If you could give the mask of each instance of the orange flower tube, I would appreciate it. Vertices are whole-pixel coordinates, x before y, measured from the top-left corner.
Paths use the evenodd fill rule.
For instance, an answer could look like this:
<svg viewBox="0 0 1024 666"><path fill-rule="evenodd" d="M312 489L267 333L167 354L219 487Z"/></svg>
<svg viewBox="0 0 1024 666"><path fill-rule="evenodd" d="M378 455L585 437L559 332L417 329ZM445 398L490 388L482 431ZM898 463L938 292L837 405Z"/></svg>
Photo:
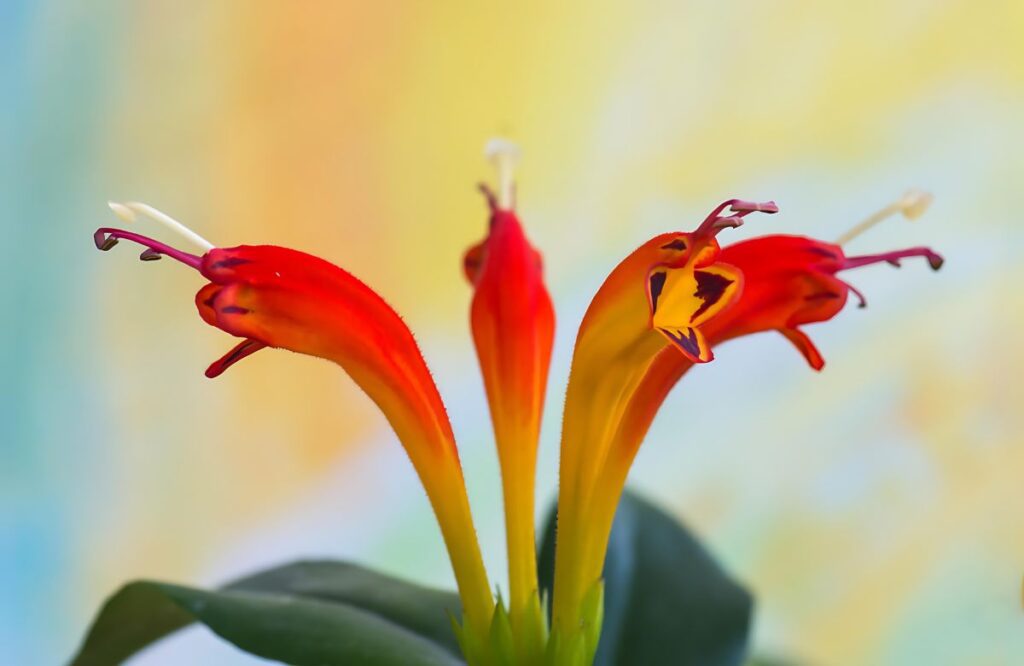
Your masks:
<svg viewBox="0 0 1024 666"><path fill-rule="evenodd" d="M775 204L730 200L713 210L695 232L661 234L640 247L619 264L600 287L584 317L577 336L566 399L561 446L559 506L553 610L553 630L566 633L593 632L594 619L580 617L585 599L598 595L604 553L588 548L594 524L602 525L614 516L614 506L601 512L606 502L597 502L595 485L622 415L652 360L665 350L700 364L714 358L704 330L741 292L743 277L740 271L721 260L716 234L723 229L740 225L744 216L754 212L775 213ZM586 647L592 653L597 644Z"/></svg>
<svg viewBox="0 0 1024 666"><path fill-rule="evenodd" d="M466 276L474 288L470 317L473 337L486 389L501 469L509 572L509 614L513 632L531 655L543 649L545 627L541 613L537 576L534 503L537 449L554 333L555 318L552 303L543 280L541 255L530 244L514 209L511 172L517 149L510 143L494 139L488 149L498 168L500 191L496 194L482 185L490 210L488 237L465 253L464 266Z"/></svg>

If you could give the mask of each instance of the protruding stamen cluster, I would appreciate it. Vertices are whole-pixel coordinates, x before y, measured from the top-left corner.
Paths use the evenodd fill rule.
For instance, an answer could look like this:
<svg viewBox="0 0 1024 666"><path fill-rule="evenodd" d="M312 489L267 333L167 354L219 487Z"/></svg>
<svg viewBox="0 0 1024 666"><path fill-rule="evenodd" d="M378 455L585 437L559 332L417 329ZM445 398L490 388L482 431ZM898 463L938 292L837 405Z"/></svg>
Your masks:
<svg viewBox="0 0 1024 666"><path fill-rule="evenodd" d="M504 138L493 138L486 143L485 150L485 156L495 167L497 174L497 206L505 210L512 210L515 205L515 192L514 171L520 160L521 152L517 144Z"/></svg>
<svg viewBox="0 0 1024 666"><path fill-rule="evenodd" d="M169 245L143 235L115 228L100 228L93 234L96 247L102 251L107 251L117 245L119 239L131 240L146 247L139 257L143 261L155 261L166 255L198 270L201 262L200 256L182 251ZM213 245L190 229L167 214L143 203L133 202L121 203L112 201L107 203L113 213L126 223L134 223L138 215L142 215L158 223L202 248L204 252L214 249Z"/></svg>
<svg viewBox="0 0 1024 666"><path fill-rule="evenodd" d="M914 220L923 215L933 200L933 196L928 192L918 189L910 189L900 198L866 218L837 239L836 245L844 245L879 223L898 213L908 220Z"/></svg>
<svg viewBox="0 0 1024 666"><path fill-rule="evenodd" d="M922 257L926 259L933 270L939 270L944 262L944 258L940 255L927 247L915 247L906 249L874 254L848 257L844 257L834 270L838 272L884 262L898 268L900 267L902 259L914 257ZM867 306L867 301L863 294L851 284L843 280L847 288L856 295L859 300L858 307L863 308Z"/></svg>
<svg viewBox="0 0 1024 666"><path fill-rule="evenodd" d="M118 244L119 239L123 239L138 243L146 248L140 255L140 261L150 261L159 259L162 254L168 256L199 271L202 257L179 250L161 242L142 235L119 229L110 227L97 229L94 235L94 241L97 248L102 251L108 251Z"/></svg>
<svg viewBox="0 0 1024 666"><path fill-rule="evenodd" d="M762 202L755 202L736 199L731 199L722 203L710 212L695 233L700 234L705 233L716 234L723 229L739 227L743 224L743 217L753 212L762 212L768 214L774 214L778 212L778 207L774 201ZM721 215L728 208L731 215Z"/></svg>

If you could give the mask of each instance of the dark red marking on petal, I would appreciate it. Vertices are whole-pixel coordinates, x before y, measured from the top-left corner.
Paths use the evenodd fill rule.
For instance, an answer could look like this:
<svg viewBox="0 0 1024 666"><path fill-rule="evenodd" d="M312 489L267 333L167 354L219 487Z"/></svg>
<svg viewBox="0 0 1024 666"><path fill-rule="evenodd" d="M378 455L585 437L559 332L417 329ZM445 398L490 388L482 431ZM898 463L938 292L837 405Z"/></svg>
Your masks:
<svg viewBox="0 0 1024 666"><path fill-rule="evenodd" d="M239 257L230 257L216 262L211 265L210 268L215 269L228 269L247 264L252 263L251 260Z"/></svg>
<svg viewBox="0 0 1024 666"><path fill-rule="evenodd" d="M716 273L698 270L693 273L698 284L694 296L703 300L702 304L691 316L690 321L692 322L721 299L727 287L735 281Z"/></svg>
<svg viewBox="0 0 1024 666"><path fill-rule="evenodd" d="M808 252L831 259L836 260L840 259L840 256L827 248L816 245L807 245L806 250Z"/></svg>
<svg viewBox="0 0 1024 666"><path fill-rule="evenodd" d="M694 358L699 359L701 355L700 352L700 347L696 331L692 328L687 328L685 336L681 331L676 333L669 329L661 328L660 330L674 342Z"/></svg>
<svg viewBox="0 0 1024 666"><path fill-rule="evenodd" d="M204 373L207 378L214 378L220 375L230 367L244 358L266 347L266 344L252 339L247 339L238 344L222 357L210 365Z"/></svg>
<svg viewBox="0 0 1024 666"><path fill-rule="evenodd" d="M804 301L811 301L828 300L841 298L840 294L833 292L824 291L813 294L804 297Z"/></svg>
<svg viewBox="0 0 1024 666"><path fill-rule="evenodd" d="M230 314L247 314L251 311L249 309L239 306L233 305L229 305L219 309L219 313Z"/></svg>
<svg viewBox="0 0 1024 666"><path fill-rule="evenodd" d="M667 278L666 272L662 271L652 272L649 278L649 282L651 302L651 312L652 316L656 312L658 300L662 291Z"/></svg>
<svg viewBox="0 0 1024 666"><path fill-rule="evenodd" d="M682 251L686 250L687 245L683 239L676 239L665 245L663 245L661 249L668 249Z"/></svg>

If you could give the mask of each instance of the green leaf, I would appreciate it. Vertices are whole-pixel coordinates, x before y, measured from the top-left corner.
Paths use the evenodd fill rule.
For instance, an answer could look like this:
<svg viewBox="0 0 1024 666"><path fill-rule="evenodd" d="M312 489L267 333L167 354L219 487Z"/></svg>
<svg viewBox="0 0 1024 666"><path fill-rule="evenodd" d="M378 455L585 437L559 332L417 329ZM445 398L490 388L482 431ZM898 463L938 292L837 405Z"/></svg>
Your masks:
<svg viewBox="0 0 1024 666"><path fill-rule="evenodd" d="M782 659L774 656L754 655L744 662L744 666L799 666L799 662L787 659Z"/></svg>
<svg viewBox="0 0 1024 666"><path fill-rule="evenodd" d="M673 518L646 501L627 491L623 496L616 515L604 568L604 617L595 665L600 666L634 666L638 664L671 664L679 666L735 666L744 662L754 603L750 593L728 576L691 534ZM555 524L553 511L544 532L539 561L539 574L542 588L550 594L554 572Z"/></svg>
<svg viewBox="0 0 1024 666"><path fill-rule="evenodd" d="M300 561L246 577L228 585L228 589L290 594L297 596L344 603L369 611L447 648L455 655L460 655L461 651L451 626L449 615L460 618L462 613L461 602L456 593L422 586L374 571L355 564L335 561Z"/></svg>
<svg viewBox="0 0 1024 666"><path fill-rule="evenodd" d="M289 564L241 579L218 591L206 591L163 583L144 581L130 583L110 597L100 612L72 664L76 666L104 666L120 663L147 645L197 620L240 648L263 657L294 664L454 665L462 663L447 613L461 614L457 595L418 586L347 563L319 561Z"/></svg>

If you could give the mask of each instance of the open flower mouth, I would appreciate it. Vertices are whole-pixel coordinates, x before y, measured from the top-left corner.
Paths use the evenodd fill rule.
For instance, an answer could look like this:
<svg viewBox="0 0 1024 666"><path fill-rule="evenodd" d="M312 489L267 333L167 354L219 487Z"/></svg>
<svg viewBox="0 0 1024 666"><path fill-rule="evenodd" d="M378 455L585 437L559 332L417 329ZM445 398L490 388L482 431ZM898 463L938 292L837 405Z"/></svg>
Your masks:
<svg viewBox="0 0 1024 666"><path fill-rule="evenodd" d="M726 341L761 332L779 332L819 371L825 360L802 327L834 318L852 293L864 307L865 297L838 274L878 263L899 267L905 259L922 258L937 271L944 259L926 246L850 257L843 246L893 214L915 219L926 209L931 196L913 191L860 223L835 242L772 233L721 247L718 234L741 225L751 213L778 214L776 203L730 199L719 204L690 231L667 232L646 241L614 267L591 301L577 333L565 398L561 437L557 543L550 617L543 605L537 571L534 492L538 444L554 337L555 315L539 251L532 245L517 212L514 169L519 160L518 147L499 140L487 148L497 172L497 188L482 186L488 217L483 239L465 251L462 268L472 290L470 324L492 421L501 472L508 557L508 600L495 600L477 540L454 436L444 403L410 329L379 294L340 267L310 254L272 245L219 248L164 213L140 203L111 204L111 210L127 223L145 216L203 251L196 254L124 228L101 227L94 234L95 247L106 252L124 240L143 247L139 259L151 262L166 257L194 269L207 281L194 297L201 319L241 340L204 372L211 379L267 346L332 360L348 373L385 415L414 467L437 517L459 588L463 616L454 629L469 664L516 663L587 664L593 660L601 625L603 596L602 570L612 523L631 464L659 407L680 378L692 368L713 361L715 348Z"/></svg>

